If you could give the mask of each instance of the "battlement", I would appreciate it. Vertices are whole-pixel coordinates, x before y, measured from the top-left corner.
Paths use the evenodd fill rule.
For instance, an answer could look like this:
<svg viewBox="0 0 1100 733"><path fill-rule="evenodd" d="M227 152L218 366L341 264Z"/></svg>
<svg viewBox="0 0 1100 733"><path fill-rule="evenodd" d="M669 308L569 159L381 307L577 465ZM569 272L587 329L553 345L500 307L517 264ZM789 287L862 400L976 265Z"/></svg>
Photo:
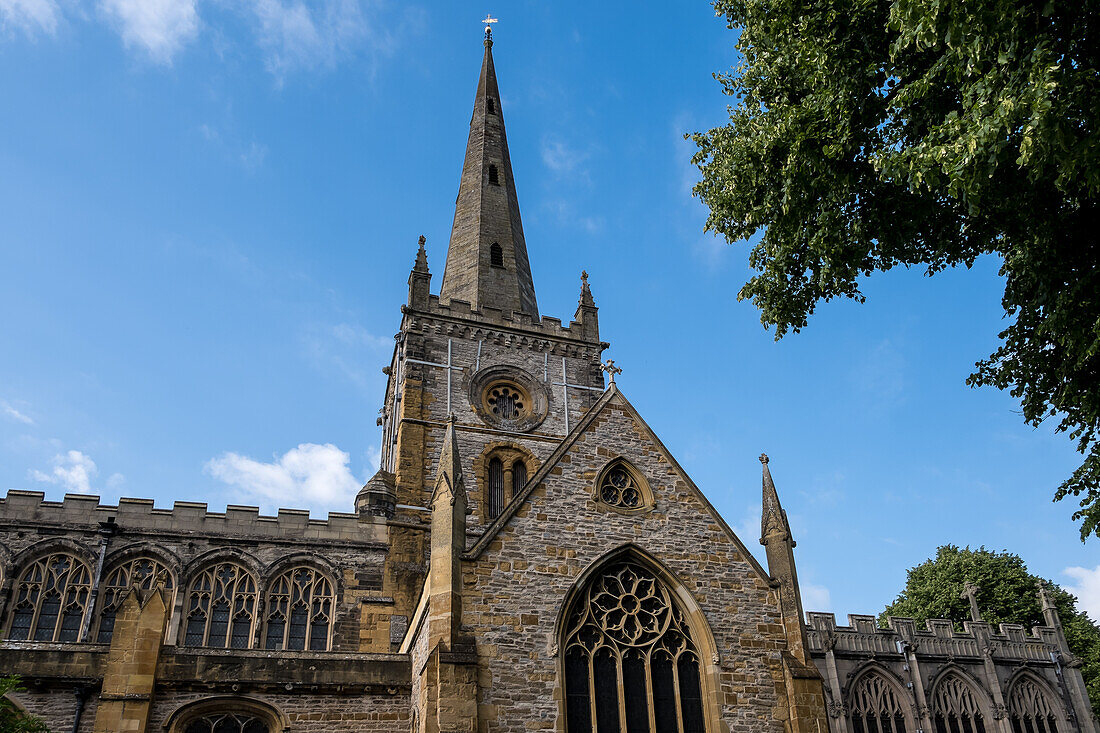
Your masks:
<svg viewBox="0 0 1100 733"><path fill-rule="evenodd" d="M15 523L29 528L41 524L96 531L102 523L112 522L125 531L174 532L266 538L291 538L315 541L336 541L386 545L387 531L384 519L370 516L362 518L353 513L329 512L327 519L311 519L308 511L280 508L276 516L260 515L258 507L229 505L224 512L210 512L205 503L176 501L171 509L156 508L150 499L120 498L117 505L100 504L100 497L94 495L66 494L63 501L46 501L43 492L10 490L5 498L0 498L0 523Z"/></svg>
<svg viewBox="0 0 1100 733"><path fill-rule="evenodd" d="M526 334L535 335L550 339L578 341L596 345L600 343L586 337L583 324L574 320L567 326L563 326L561 319L549 316L542 316L536 320L530 314L519 311L503 311L497 308L485 307L475 310L467 300L452 299L447 303L441 303L439 295L429 295L428 311L417 311L406 306L402 308L402 313L417 313L447 319L451 318L465 322L474 321L491 327L520 331Z"/></svg>
<svg viewBox="0 0 1100 733"><path fill-rule="evenodd" d="M837 626L835 615L831 613L808 612L807 616L808 634L811 653L822 655L830 648L839 654L902 656L906 648L913 649L923 657L981 657L987 648L997 660L1049 662L1051 652L1059 647L1058 633L1053 627L1035 626L1029 634L1021 624L1000 624L997 632L988 622L962 621L964 631L956 631L953 620L945 619L929 619L922 630L912 618L888 617L889 628L879 628L876 616L850 613L847 626Z"/></svg>

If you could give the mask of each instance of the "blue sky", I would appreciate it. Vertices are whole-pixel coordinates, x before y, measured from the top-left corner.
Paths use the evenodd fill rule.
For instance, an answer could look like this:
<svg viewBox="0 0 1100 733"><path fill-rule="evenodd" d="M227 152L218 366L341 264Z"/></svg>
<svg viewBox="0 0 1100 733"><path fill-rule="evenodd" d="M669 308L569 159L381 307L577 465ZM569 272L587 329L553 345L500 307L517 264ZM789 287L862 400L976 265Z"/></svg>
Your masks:
<svg viewBox="0 0 1100 733"><path fill-rule="evenodd" d="M760 452L766 452L798 541L797 557L807 608L876 613L903 585L906 571L947 542L1017 551L1035 572L1076 589L1095 616L1100 615L1100 556L1095 542L1080 544L1069 503L1051 504L1052 489L1078 464L1067 438L1024 426L1010 396L963 385L974 361L991 352L1003 323L996 261L930 278L902 270L868 280L866 305L833 302L821 308L805 331L776 343L736 292L748 274L745 245L728 246L703 233L705 211L689 192L696 177L682 133L722 123L727 102L710 74L736 64L733 34L705 3L510 2L502 4L270 0L0 0L0 407L0 488L38 489L57 500L67 491L153 498L160 507L182 500L311 508L315 515L348 509L357 486L373 472L379 436L374 423L418 235L425 234L438 288L482 51L480 17L497 15L495 58L532 267L542 313L569 319L575 308L581 268L587 269L623 390L749 546L759 549Z"/></svg>

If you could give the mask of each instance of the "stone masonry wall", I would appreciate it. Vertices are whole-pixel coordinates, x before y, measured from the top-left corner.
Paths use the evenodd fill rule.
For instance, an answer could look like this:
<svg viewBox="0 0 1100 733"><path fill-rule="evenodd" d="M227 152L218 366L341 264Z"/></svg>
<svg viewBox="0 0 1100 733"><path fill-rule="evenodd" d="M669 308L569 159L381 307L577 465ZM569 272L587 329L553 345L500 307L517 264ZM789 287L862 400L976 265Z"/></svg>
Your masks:
<svg viewBox="0 0 1100 733"><path fill-rule="evenodd" d="M785 647L776 592L768 579L705 506L643 428L621 404L611 403L478 558L465 563L463 623L477 639L479 659L480 718L491 732L563 729L558 665L557 626L562 603L579 574L609 552L629 542L650 554L686 583L683 591L695 599L714 636L718 659L708 657L704 640L696 640L717 689L712 701L728 729L749 733L780 733L783 723L775 718L780 678L780 650ZM656 499L654 511L626 515L603 509L593 501L593 483L600 468L617 455L626 458L647 477Z"/></svg>

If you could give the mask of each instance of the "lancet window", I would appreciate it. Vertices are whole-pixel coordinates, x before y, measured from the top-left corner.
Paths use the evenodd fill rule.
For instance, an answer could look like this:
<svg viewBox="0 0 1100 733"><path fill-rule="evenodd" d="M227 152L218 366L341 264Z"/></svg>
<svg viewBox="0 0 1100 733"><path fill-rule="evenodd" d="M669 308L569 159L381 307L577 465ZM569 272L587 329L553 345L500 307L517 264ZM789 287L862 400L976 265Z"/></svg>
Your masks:
<svg viewBox="0 0 1100 733"><path fill-rule="evenodd" d="M1033 680L1025 677L1014 686L1009 703L1013 733L1058 733L1057 718L1054 707L1044 689Z"/></svg>
<svg viewBox="0 0 1100 733"><path fill-rule="evenodd" d="M494 164L490 164L488 167L488 180L491 185L498 185L500 184L499 180L498 167Z"/></svg>
<svg viewBox="0 0 1100 733"><path fill-rule="evenodd" d="M130 589L135 588L144 591L149 591L155 588L158 583L163 583L165 588L169 590L173 589L173 579L165 566L153 559L145 557L140 557L129 561L113 569L107 576L100 590L102 601L99 614L99 622L96 640L102 643L110 642L117 613Z"/></svg>
<svg viewBox="0 0 1100 733"><path fill-rule="evenodd" d="M503 461L497 457L492 457L488 464L488 511L490 519L496 518L502 511L505 503L504 490L504 470Z"/></svg>
<svg viewBox="0 0 1100 733"><path fill-rule="evenodd" d="M329 579L313 568L299 567L287 571L276 578L271 586L266 606L267 610L265 648L270 649L325 651L329 649L334 603L333 586Z"/></svg>
<svg viewBox="0 0 1100 733"><path fill-rule="evenodd" d="M904 710L894 687L881 674L873 672L861 677L848 695L848 704L853 733L907 733Z"/></svg>
<svg viewBox="0 0 1100 733"><path fill-rule="evenodd" d="M255 578L242 567L234 563L223 563L203 571L192 583L188 594L186 609L185 645L241 649L250 647L256 614L257 595Z"/></svg>
<svg viewBox="0 0 1100 733"><path fill-rule="evenodd" d="M634 562L624 561L611 565L592 579L579 595L568 613L564 651L567 733L704 733L705 727L702 699L700 657L684 616L668 589L649 571Z"/></svg>
<svg viewBox="0 0 1100 733"><path fill-rule="evenodd" d="M527 482L527 469L525 464L522 459L517 459L512 466L512 496L515 497L522 491Z"/></svg>
<svg viewBox="0 0 1100 733"><path fill-rule="evenodd" d="M216 713L203 716L192 721L184 728L184 733L270 733L270 728L267 723L258 718L246 715L231 713Z"/></svg>
<svg viewBox="0 0 1100 733"><path fill-rule="evenodd" d="M78 642L84 616L87 611L91 588L91 571L87 564L71 554L56 553L35 561L21 576L16 587L9 635L9 639L51 642Z"/></svg>
<svg viewBox="0 0 1100 733"><path fill-rule="evenodd" d="M982 710L976 698L972 687L956 674L952 674L937 685L933 701L933 711L936 733L985 733L985 729Z"/></svg>

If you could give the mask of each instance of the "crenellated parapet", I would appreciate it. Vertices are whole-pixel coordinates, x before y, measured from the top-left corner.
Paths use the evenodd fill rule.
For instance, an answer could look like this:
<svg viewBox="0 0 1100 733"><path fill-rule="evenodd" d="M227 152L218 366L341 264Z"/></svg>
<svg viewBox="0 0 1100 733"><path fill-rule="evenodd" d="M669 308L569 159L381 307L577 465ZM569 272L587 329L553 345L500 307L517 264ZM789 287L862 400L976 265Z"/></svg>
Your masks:
<svg viewBox="0 0 1100 733"><path fill-rule="evenodd" d="M386 546L387 530L384 518L330 511L326 519L313 519L306 510L279 509L276 516L260 515L258 507L229 505L224 512L209 511L205 503L176 501L171 509L157 508L151 499L121 498L116 505L102 504L96 495L66 494L62 501L46 501L43 492L11 490L0 501L0 524L18 525L27 530L49 527L98 532L103 524L112 524L132 532L146 531L164 535L251 537L261 540L301 539Z"/></svg>
<svg viewBox="0 0 1100 733"><path fill-rule="evenodd" d="M834 613L809 612L808 616L808 634L811 653L822 653L831 649L835 654L903 656L906 649L916 650L922 657L951 659L966 658L978 659L988 654L995 659L1010 662L1024 662L1051 663L1051 652L1059 649L1059 638L1055 627L1037 626L1028 631L1021 624L1000 624L996 632L991 624L983 622L963 621L963 631L956 630L954 622L947 619L929 619L921 629L912 618L888 617L888 628L881 628L873 615L849 614L847 626L837 626Z"/></svg>
<svg viewBox="0 0 1100 733"><path fill-rule="evenodd" d="M451 323L460 328L483 326L485 334L497 334L505 338L511 336L530 339L535 342L540 338L548 342L542 348L557 351L568 341L597 348L596 357L607 346L580 321L575 320L564 326L560 318L548 316L534 317L528 313L520 311L507 311L487 306L474 309L468 301L456 299L441 304L439 296L430 295L427 310L419 310L404 306L401 310L413 324L434 322Z"/></svg>

